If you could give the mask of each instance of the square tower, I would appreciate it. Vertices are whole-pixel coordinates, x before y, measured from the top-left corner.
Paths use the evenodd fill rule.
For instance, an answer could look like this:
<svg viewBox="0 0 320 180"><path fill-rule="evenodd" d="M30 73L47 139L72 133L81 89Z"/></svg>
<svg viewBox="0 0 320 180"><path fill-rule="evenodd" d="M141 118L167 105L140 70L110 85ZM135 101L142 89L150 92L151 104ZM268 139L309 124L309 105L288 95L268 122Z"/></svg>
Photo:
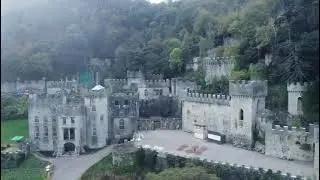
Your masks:
<svg viewBox="0 0 320 180"><path fill-rule="evenodd" d="M257 116L260 112L264 110L265 106L265 98L267 95L267 81L247 81L241 80L243 81L229 81L229 93L231 97L230 108L231 106L231 130L233 134L233 138L232 141L240 144L247 147L251 146L252 144L253 135L252 134L256 124L256 120Z"/></svg>
<svg viewBox="0 0 320 180"><path fill-rule="evenodd" d="M309 83L301 83L297 82L299 83L289 83L287 84L288 98L288 110L289 114L294 115L302 115L303 113L303 100L302 98L303 94L307 89L307 87L311 84Z"/></svg>

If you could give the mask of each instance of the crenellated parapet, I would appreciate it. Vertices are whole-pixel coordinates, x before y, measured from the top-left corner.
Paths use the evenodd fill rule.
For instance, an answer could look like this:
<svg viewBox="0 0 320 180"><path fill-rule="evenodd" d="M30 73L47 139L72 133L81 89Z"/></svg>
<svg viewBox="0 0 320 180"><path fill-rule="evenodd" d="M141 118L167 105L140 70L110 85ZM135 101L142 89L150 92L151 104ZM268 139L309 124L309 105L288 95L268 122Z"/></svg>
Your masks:
<svg viewBox="0 0 320 180"><path fill-rule="evenodd" d="M140 71L127 71L127 78L144 78L143 73Z"/></svg>
<svg viewBox="0 0 320 180"><path fill-rule="evenodd" d="M229 56L231 57L207 57L203 58L203 64L206 66L214 65L229 64L234 64L235 60L235 57L233 56Z"/></svg>
<svg viewBox="0 0 320 180"><path fill-rule="evenodd" d="M128 92L126 93L113 93L109 96L112 98L118 98L133 99L139 99L139 94L136 92Z"/></svg>
<svg viewBox="0 0 320 180"><path fill-rule="evenodd" d="M267 81L262 81L258 80L256 81L240 80L236 81L232 80L233 81L229 81L229 94L232 96L236 96L255 97L263 97L267 96Z"/></svg>
<svg viewBox="0 0 320 180"><path fill-rule="evenodd" d="M166 87L170 87L170 80L168 79L164 80L145 80L144 82L147 88L155 88L159 87L163 88Z"/></svg>
<svg viewBox="0 0 320 180"><path fill-rule="evenodd" d="M287 91L290 92L301 92L306 91L308 86L312 85L312 83L310 82L295 82L293 83L288 83L287 86Z"/></svg>
<svg viewBox="0 0 320 180"><path fill-rule="evenodd" d="M47 83L47 87L50 88L56 88L65 89L69 89L73 88L77 86L77 82L75 80L73 81L48 81Z"/></svg>
<svg viewBox="0 0 320 180"><path fill-rule="evenodd" d="M149 74L151 75L147 75L146 78L146 79L151 80L163 80L163 74Z"/></svg>
<svg viewBox="0 0 320 180"><path fill-rule="evenodd" d="M104 79L104 85L107 86L114 85L112 86L116 85L123 86L128 84L128 81L125 79Z"/></svg>
<svg viewBox="0 0 320 180"><path fill-rule="evenodd" d="M187 97L183 99L186 101L196 102L203 103L216 104L220 105L224 105L229 106L230 104L231 97L227 95L208 94L201 93L187 93Z"/></svg>
<svg viewBox="0 0 320 180"><path fill-rule="evenodd" d="M293 126L294 127L289 126L285 126L281 127L280 125L276 125L272 126L272 130L271 128L273 134L293 135L308 136L313 137L314 129L315 125L310 123L308 129L302 127L298 128Z"/></svg>

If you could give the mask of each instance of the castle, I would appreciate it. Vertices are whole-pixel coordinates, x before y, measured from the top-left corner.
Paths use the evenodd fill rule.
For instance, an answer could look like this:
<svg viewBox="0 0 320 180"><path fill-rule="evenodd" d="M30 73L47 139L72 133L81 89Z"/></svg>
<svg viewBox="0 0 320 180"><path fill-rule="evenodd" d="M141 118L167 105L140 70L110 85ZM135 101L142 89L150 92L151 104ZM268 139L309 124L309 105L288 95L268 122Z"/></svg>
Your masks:
<svg viewBox="0 0 320 180"><path fill-rule="evenodd" d="M310 124L308 129L286 126L272 125L272 120L267 115L267 111L265 107L265 99L267 95L267 81L229 81L229 95L216 95L195 93L197 86L194 82L185 82L174 78L164 80L162 75L151 75L146 78L141 72L135 72L127 71L127 79L104 79L104 87L98 84L90 90L80 84L77 78L58 82L42 80L42 81L5 83L1 85L2 92L29 92L29 133L36 150L47 151L53 151L58 155L69 153L78 154L85 151L86 147L92 149L101 148L111 143L131 139L134 133L139 130L166 129L180 129L192 133L196 138L211 140L220 143L227 142L239 147L256 150L266 155L291 160L314 161L316 170L319 166L315 159L319 159L319 128L318 124ZM139 113L139 104L141 100L150 100L157 99L161 96L169 96L178 98L181 118L140 118ZM302 95L309 83L291 83L287 85L288 97L288 112L293 116L302 114ZM256 140L258 136L263 137L263 141Z"/></svg>

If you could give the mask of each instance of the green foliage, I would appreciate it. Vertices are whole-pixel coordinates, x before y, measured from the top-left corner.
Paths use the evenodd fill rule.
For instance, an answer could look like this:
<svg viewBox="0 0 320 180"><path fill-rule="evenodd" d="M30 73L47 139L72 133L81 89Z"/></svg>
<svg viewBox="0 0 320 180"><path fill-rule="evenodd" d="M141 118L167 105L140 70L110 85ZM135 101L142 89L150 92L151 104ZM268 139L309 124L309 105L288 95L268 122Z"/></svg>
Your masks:
<svg viewBox="0 0 320 180"><path fill-rule="evenodd" d="M304 116L306 120L305 124L317 122L319 121L319 82L317 81L310 86L306 89L308 90L303 93L303 108Z"/></svg>
<svg viewBox="0 0 320 180"><path fill-rule="evenodd" d="M16 97L12 96L2 95L1 98L1 120L7 120L14 119L27 118L27 112L28 114L27 108L28 106L27 101L27 97Z"/></svg>
<svg viewBox="0 0 320 180"><path fill-rule="evenodd" d="M27 138L29 133L28 130L28 120L26 119L15 119L17 120L12 119L10 120L1 122L1 144L5 143L9 143L11 138L15 136L23 136Z"/></svg>
<svg viewBox="0 0 320 180"><path fill-rule="evenodd" d="M233 56L237 56L239 54L240 50L239 45L227 45L225 46L224 47L223 56L228 57Z"/></svg>
<svg viewBox="0 0 320 180"><path fill-rule="evenodd" d="M266 79L266 70L264 64L259 64L253 65L251 64L249 68L250 79L253 80L259 80Z"/></svg>
<svg viewBox="0 0 320 180"><path fill-rule="evenodd" d="M81 180L87 180L101 178L107 171L112 169L113 165L112 164L112 156L113 155L109 154L98 162L96 163L87 170L86 171L81 177Z"/></svg>
<svg viewBox="0 0 320 180"><path fill-rule="evenodd" d="M239 71L235 70L232 70L231 73L230 80L249 80L250 76L250 75L247 70L237 70Z"/></svg>
<svg viewBox="0 0 320 180"><path fill-rule="evenodd" d="M45 176L45 166L46 166L50 163L37 159L35 156L31 155L18 167L19 168L5 170L1 170L1 179L17 179L36 180L43 180Z"/></svg>
<svg viewBox="0 0 320 180"><path fill-rule="evenodd" d="M228 77L223 76L219 78L215 77L214 77L212 81L204 86L202 86L200 90L202 93L213 94L228 94L229 88L229 82L227 78Z"/></svg>
<svg viewBox="0 0 320 180"><path fill-rule="evenodd" d="M172 50L170 54L171 63L171 67L174 71L175 74L179 74L181 72L182 64L181 60L182 56L182 52L180 48L176 48L172 49Z"/></svg>
<svg viewBox="0 0 320 180"><path fill-rule="evenodd" d="M188 180L195 180L193 179L202 180L219 180L219 179L216 175L210 174L208 174L204 168L200 167L186 167L182 168L173 168L167 169L157 174L153 173L149 173L146 175L146 179L149 180L177 180L181 179Z"/></svg>

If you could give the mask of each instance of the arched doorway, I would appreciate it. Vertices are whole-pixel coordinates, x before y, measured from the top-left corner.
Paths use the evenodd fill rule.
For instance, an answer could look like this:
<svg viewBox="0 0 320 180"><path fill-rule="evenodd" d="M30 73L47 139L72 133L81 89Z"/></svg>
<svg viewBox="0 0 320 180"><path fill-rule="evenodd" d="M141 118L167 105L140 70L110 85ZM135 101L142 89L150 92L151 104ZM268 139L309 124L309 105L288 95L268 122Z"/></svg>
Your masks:
<svg viewBox="0 0 320 180"><path fill-rule="evenodd" d="M65 143L64 146L64 152L67 153L74 152L75 150L75 145L73 143L69 142L67 143Z"/></svg>

